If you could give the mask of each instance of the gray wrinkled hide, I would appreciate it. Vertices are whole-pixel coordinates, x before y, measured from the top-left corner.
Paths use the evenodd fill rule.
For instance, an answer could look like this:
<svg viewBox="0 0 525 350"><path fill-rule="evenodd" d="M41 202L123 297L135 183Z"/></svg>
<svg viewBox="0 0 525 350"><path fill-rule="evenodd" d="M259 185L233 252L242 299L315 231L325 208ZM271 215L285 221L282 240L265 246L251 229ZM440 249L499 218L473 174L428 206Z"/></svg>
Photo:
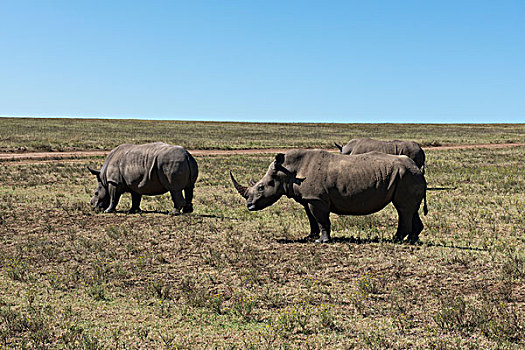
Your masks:
<svg viewBox="0 0 525 350"><path fill-rule="evenodd" d="M121 195L126 192L130 192L132 196L132 207L129 212L136 212L140 210L140 202L142 195L159 195L170 191L174 205L174 214L179 214L182 207L185 212L191 212L194 186L198 176L198 166L191 154L182 147L159 142L139 145L124 144L117 147L109 154L100 171L90 169L91 173L97 176L98 187L91 202L94 208L105 209L106 213L114 211ZM184 189L184 197L182 193Z"/></svg>
<svg viewBox="0 0 525 350"><path fill-rule="evenodd" d="M421 170L423 168L425 161L425 156L424 152L418 143L411 141L399 141L401 140L385 141L376 140L369 138L351 139L346 145L342 147L338 146L342 154L353 155L366 153L374 151L396 155L404 155L412 159Z"/></svg>
<svg viewBox="0 0 525 350"><path fill-rule="evenodd" d="M421 202L426 197L426 182L421 172L413 161L405 156L398 156L375 152L358 155L342 156L319 150L292 150L282 154L278 154L263 178L251 187L245 187L237 183L232 175L232 180L238 192L246 198L248 210L260 210L276 202L282 195L286 195L304 206L310 225L310 237L320 237L319 242L330 241L330 226L329 213L346 215L364 215L376 212L384 208L391 201L400 215L395 240L401 241L408 235L411 242L416 242L423 226L418 213ZM424 208L426 214L426 202Z"/></svg>

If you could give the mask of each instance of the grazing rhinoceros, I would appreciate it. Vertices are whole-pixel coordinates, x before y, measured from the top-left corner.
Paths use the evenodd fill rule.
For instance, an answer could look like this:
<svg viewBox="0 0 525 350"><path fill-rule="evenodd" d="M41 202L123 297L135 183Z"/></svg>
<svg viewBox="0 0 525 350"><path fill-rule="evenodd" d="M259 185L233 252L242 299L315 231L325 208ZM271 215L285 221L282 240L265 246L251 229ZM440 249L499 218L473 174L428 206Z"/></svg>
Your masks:
<svg viewBox="0 0 525 350"><path fill-rule="evenodd" d="M385 141L376 140L369 138L351 139L344 147L336 143L335 144L342 154L351 155L361 154L373 151L396 155L405 155L412 159L424 174L425 153L424 152L418 143L411 141L399 141L401 140Z"/></svg>
<svg viewBox="0 0 525 350"><path fill-rule="evenodd" d="M304 206L310 225L310 238L320 237L316 242L328 242L330 238L330 221L329 216L331 212L344 215L365 215L379 211L389 203L393 203L399 214L398 228L394 240L401 241L407 236L410 242L415 242L423 228L418 212L422 200L425 199L424 212L427 213L426 198L426 180L413 161L405 156L398 156L375 152L352 156L342 156L321 150L291 150L283 154L278 154L263 178L249 187L245 187L237 183L230 171L231 178L236 190L247 200L247 208L251 211L260 210L273 204L283 195L293 199Z"/></svg>
<svg viewBox="0 0 525 350"><path fill-rule="evenodd" d="M126 192L131 192L132 204L130 213L140 212L140 203L142 195L159 195L169 191L175 206L172 214L179 215L181 207L186 214L193 211L192 203L194 186L198 176L198 166L194 158L182 147L158 142L149 144L137 145L126 144L120 145L110 152L100 171L88 168L91 173L97 177L98 186L90 203L94 209L102 209L107 213L115 211L121 195ZM184 190L184 198L181 191Z"/></svg>

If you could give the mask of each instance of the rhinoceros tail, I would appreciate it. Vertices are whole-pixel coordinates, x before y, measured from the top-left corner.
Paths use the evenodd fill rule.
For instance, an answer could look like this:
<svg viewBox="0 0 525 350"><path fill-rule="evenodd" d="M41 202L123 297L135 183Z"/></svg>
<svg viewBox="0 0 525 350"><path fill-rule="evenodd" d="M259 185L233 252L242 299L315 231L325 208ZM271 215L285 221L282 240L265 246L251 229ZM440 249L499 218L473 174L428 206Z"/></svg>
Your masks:
<svg viewBox="0 0 525 350"><path fill-rule="evenodd" d="M425 190L424 199L423 197L424 203L423 210L425 217L428 213L428 210L426 196L426 192Z"/></svg>

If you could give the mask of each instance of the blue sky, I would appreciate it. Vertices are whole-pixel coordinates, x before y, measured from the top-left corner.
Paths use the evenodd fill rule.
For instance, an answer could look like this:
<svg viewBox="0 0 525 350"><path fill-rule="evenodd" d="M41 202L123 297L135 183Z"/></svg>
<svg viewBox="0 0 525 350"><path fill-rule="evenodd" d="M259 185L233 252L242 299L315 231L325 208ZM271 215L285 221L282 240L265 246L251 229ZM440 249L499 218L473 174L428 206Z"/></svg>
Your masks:
<svg viewBox="0 0 525 350"><path fill-rule="evenodd" d="M51 116L202 120L323 122L525 122L525 1L409 1L59 1L19 1L0 2L0 116Z"/></svg>

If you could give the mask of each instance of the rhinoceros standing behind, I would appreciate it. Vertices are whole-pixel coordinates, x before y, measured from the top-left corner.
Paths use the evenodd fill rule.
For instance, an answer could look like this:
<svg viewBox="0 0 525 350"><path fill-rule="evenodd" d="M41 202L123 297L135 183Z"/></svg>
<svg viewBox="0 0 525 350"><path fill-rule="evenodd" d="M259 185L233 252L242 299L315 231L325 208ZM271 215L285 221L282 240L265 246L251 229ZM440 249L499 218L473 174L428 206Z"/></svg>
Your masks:
<svg viewBox="0 0 525 350"><path fill-rule="evenodd" d="M386 141L375 140L370 138L351 139L344 147L336 143L335 144L342 154L351 155L361 154L374 151L396 155L405 155L412 159L424 174L425 153L424 152L418 143L411 141L402 141L398 140Z"/></svg>
<svg viewBox="0 0 525 350"><path fill-rule="evenodd" d="M159 195L169 191L174 204L173 215L179 215L182 208L185 213L193 212L192 202L194 186L198 176L198 165L189 152L182 147L159 142L140 145L125 144L120 145L110 152L100 171L88 168L91 173L97 177L98 185L91 202L94 209L101 209L108 213L115 211L121 195L126 192L130 192L132 200L131 213L140 211L140 202L143 195ZM184 197L181 191L184 190Z"/></svg>
<svg viewBox="0 0 525 350"><path fill-rule="evenodd" d="M281 196L285 195L303 205L310 223L310 238L321 237L315 242L328 242L330 238L330 213L349 215L365 215L379 211L392 201L399 215L397 232L394 238L397 242L402 240L408 235L409 242L415 242L423 228L418 212L421 202L425 199L424 212L427 213L426 198L426 180L414 162L406 156L398 156L375 152L345 157L320 150L292 150L282 154L277 154L264 177L250 187L245 187L237 183L230 171L231 179L238 192L246 199L248 211L260 210L275 203Z"/></svg>

